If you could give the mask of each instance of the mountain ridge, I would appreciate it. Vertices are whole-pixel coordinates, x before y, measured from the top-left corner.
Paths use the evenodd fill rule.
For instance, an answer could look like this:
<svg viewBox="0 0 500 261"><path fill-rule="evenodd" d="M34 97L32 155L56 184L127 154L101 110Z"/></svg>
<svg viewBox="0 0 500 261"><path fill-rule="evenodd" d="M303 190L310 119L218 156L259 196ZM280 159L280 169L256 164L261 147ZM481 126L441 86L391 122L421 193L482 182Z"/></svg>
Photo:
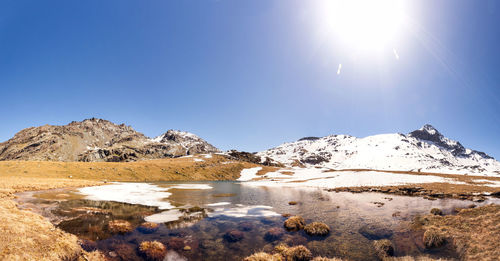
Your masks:
<svg viewBox="0 0 500 261"><path fill-rule="evenodd" d="M46 125L24 129L15 134L14 137L0 144L0 160L36 160L59 161L88 161L95 162L102 161L121 162L182 156L191 154L221 152L217 148L192 133L169 130L160 136L168 134L168 138L158 141L152 139L124 124L116 124L106 120L94 118L79 121L74 121L66 125Z"/></svg>
<svg viewBox="0 0 500 261"><path fill-rule="evenodd" d="M336 169L355 169L364 168L368 169L391 170L424 171L448 173L490 173L494 175L500 175L500 163L486 153L466 148L459 142L446 137L431 125L427 124L421 128L406 134L399 133L391 134L380 134L359 138L348 135L330 135L323 137L306 137L293 142L288 142L273 148L256 153L262 160L271 161L289 166L320 167L326 167Z"/></svg>

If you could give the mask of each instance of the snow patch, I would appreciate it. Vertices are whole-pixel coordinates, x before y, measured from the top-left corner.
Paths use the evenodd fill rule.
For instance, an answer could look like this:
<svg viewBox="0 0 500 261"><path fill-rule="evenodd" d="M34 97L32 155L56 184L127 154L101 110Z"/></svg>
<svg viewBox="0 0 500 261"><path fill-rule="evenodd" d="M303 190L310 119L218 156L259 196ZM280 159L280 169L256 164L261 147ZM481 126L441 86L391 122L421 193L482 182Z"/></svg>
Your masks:
<svg viewBox="0 0 500 261"><path fill-rule="evenodd" d="M213 187L209 185L205 184L180 184L173 186L169 187L169 189L179 189L196 190L203 190L212 189Z"/></svg>
<svg viewBox="0 0 500 261"><path fill-rule="evenodd" d="M263 168L261 167L253 167L255 168L243 169L240 174L240 178L237 179L237 181L248 181L253 179L257 177L257 172L261 170Z"/></svg>
<svg viewBox="0 0 500 261"><path fill-rule="evenodd" d="M155 185L144 183L116 183L111 185L98 186L79 188L79 192L86 195L85 198L90 200L103 201L111 201L157 207L160 209L170 209L174 207L168 202L164 201L164 199L169 197L172 193L167 192L168 188L163 188Z"/></svg>
<svg viewBox="0 0 500 261"><path fill-rule="evenodd" d="M279 172L272 172L261 176L265 180L253 181L249 181L242 184L256 186L276 186L299 187L313 187L326 188L349 187L372 186L393 186L400 185L438 182L442 183L459 184L464 184L466 183L456 181L450 178L445 178L437 176L425 175L398 174L385 172L367 171L337 171L331 172L326 169L308 168L295 168L292 175L286 175Z"/></svg>

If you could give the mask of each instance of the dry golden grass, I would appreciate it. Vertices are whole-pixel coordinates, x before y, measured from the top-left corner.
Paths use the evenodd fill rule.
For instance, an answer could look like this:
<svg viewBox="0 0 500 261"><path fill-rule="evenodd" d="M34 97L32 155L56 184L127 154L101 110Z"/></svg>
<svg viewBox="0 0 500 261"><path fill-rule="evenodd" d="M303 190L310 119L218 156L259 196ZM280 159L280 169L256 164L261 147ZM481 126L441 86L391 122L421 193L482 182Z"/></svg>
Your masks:
<svg viewBox="0 0 500 261"><path fill-rule="evenodd" d="M108 222L108 226L109 230L113 233L117 233L124 234L132 231L135 228L133 228L131 223L125 220L113 220Z"/></svg>
<svg viewBox="0 0 500 261"><path fill-rule="evenodd" d="M161 242L157 241L145 241L141 243L139 247L139 251L145 256L147 260L163 260L164 257L166 253L166 247Z"/></svg>
<svg viewBox="0 0 500 261"><path fill-rule="evenodd" d="M427 230L434 229L438 231L451 240L454 245L462 256L464 260L497 260L500 255L500 205L488 205L472 209L463 209L456 215L444 216L428 215L424 217L426 221L423 228Z"/></svg>
<svg viewBox="0 0 500 261"><path fill-rule="evenodd" d="M230 160L222 155L213 155L212 158L205 158L201 156L152 160L133 162L69 162L25 161L0 161L0 178L12 176L17 177L33 178L33 177L95 180L120 181L161 181L184 180L234 180L238 178L242 169L260 166L252 163ZM262 175L277 168L272 167L264 167L258 174ZM204 161L197 162L193 160L198 157Z"/></svg>
<svg viewBox="0 0 500 261"><path fill-rule="evenodd" d="M324 223L320 222L313 222L304 226L304 230L306 233L307 234L313 236L324 236L328 235L330 231L330 227Z"/></svg>
<svg viewBox="0 0 500 261"><path fill-rule="evenodd" d="M19 210L11 199L14 197L13 193L22 191L48 189L66 187L86 186L99 184L101 182L72 179L41 178L29 177L19 177L2 175L2 181L0 185L0 260L61 260L82 258L90 253L85 253L78 244L76 236L71 235L56 228L47 220L37 214L23 210ZM89 260L103 260L98 258L98 255L95 253L89 256Z"/></svg>
<svg viewBox="0 0 500 261"><path fill-rule="evenodd" d="M284 227L289 231L297 231L303 229L305 225L305 220L300 216L291 216L293 217L289 217L284 223Z"/></svg>
<svg viewBox="0 0 500 261"><path fill-rule="evenodd" d="M257 252L248 257L245 258L244 261L280 261L284 260L281 255L277 254L270 254L263 252Z"/></svg>

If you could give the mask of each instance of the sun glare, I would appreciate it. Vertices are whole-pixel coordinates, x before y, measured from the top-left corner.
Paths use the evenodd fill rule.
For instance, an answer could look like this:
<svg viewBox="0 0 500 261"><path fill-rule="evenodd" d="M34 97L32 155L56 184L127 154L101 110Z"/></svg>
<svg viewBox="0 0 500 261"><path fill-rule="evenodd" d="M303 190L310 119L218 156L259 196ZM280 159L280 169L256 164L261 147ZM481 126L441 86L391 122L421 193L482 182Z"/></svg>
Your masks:
<svg viewBox="0 0 500 261"><path fill-rule="evenodd" d="M404 1L400 0L324 0L319 8L321 13L320 17L321 21L330 35L335 38L335 41L346 45L350 48L354 48L359 51L372 50L378 50L385 48L394 49L393 45L404 28L405 20L405 14Z"/></svg>

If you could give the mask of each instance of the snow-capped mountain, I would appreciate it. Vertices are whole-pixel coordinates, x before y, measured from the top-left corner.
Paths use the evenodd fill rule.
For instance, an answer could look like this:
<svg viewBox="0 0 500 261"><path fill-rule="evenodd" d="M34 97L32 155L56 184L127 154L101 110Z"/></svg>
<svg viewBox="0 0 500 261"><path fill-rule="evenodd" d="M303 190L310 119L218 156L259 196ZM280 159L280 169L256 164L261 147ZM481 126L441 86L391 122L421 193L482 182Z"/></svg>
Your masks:
<svg viewBox="0 0 500 261"><path fill-rule="evenodd" d="M431 125L425 125L420 129L406 134L384 134L358 138L346 135L332 135L320 138L314 137L303 138L295 142L287 143L271 149L256 153L263 160L269 159L290 166L304 166L309 167L318 166L336 169L366 169L439 172L440 173L458 173L463 174L486 173L500 176L500 163L485 153L465 148L458 142L445 137Z"/></svg>
<svg viewBox="0 0 500 261"><path fill-rule="evenodd" d="M151 140L153 142L165 144L173 144L180 145L185 151L186 155L192 154L203 153L215 153L221 151L215 147L207 142L196 135L192 133L182 131L174 130L168 130L167 132Z"/></svg>

